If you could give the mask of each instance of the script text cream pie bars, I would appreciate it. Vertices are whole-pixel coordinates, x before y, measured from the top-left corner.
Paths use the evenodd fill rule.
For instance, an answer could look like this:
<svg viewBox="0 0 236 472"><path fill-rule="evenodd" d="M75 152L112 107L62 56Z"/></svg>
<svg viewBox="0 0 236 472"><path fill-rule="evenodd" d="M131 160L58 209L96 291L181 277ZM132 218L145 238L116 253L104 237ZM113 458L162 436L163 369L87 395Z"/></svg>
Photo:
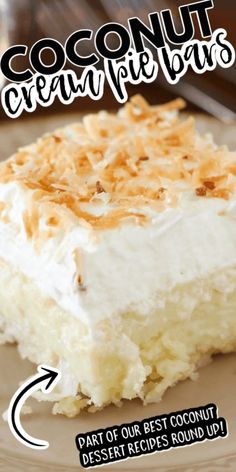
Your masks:
<svg viewBox="0 0 236 472"><path fill-rule="evenodd" d="M236 154L215 145L209 135L201 136L196 132L194 120L180 118L178 112L185 105L181 99L159 106L149 106L143 98L135 96L116 114L104 112L84 117L83 121L45 135L34 144L24 148L0 166L0 322L2 342L17 342L21 356L37 364L43 363L59 368L63 378L49 397L54 403L54 412L73 416L86 406L92 411L111 403L119 404L122 399L141 398L144 403L159 401L166 389L180 380L196 377L196 369L214 353L236 351Z"/></svg>

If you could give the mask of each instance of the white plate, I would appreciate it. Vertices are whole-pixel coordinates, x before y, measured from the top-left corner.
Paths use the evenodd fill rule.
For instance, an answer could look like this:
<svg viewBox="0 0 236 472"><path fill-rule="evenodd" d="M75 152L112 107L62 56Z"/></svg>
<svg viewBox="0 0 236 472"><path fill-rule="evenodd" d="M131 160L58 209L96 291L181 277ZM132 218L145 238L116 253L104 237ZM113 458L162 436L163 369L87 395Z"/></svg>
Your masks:
<svg viewBox="0 0 236 472"><path fill-rule="evenodd" d="M28 433L38 438L48 440L50 444L49 449L39 452L25 447L14 438L10 432L7 424L0 417L0 471L9 472L18 471L32 472L51 471L55 472L81 470L79 463L79 454L75 445L75 438L76 434L114 425L133 421L192 407L196 407L210 403L215 403L219 409L219 415L224 417L228 421L229 433L228 438L203 443L121 462L111 465L104 466L104 470L111 471L119 470L128 471L156 471L161 472L174 471L188 472L203 471L211 472L236 471L236 354L224 356L216 356L211 364L201 369L198 381L185 381L180 383L165 394L163 401L158 404L143 407L140 401L125 402L122 408L109 407L102 411L95 414L83 413L77 418L72 420L59 416L51 416L49 404L32 402L33 414L23 417L22 422ZM26 361L22 361L19 357L15 346L2 346L0 350L0 413L6 410L12 395L18 387L18 383L36 371L36 368ZM35 138L35 134L51 129L62 123L62 117L51 120L34 120L32 128L29 123L25 126L18 124L3 125L0 130L0 138L4 145L4 157L9 153L12 145L11 136L17 146ZM208 130L211 126L219 141L226 141L232 145L236 140L234 126L224 126L212 120L202 118L200 124L201 128ZM4 139L7 131L10 145ZM68 120L72 121L76 118L70 116Z"/></svg>

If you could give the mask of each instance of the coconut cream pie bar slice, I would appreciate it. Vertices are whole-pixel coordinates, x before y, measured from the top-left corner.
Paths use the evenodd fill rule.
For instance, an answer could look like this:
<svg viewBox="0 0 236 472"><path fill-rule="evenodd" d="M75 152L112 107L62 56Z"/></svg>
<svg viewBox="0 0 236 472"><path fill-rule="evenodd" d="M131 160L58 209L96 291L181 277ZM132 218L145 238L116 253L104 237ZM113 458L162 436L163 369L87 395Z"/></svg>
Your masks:
<svg viewBox="0 0 236 472"><path fill-rule="evenodd" d="M34 144L20 150L0 167L0 304L1 340L17 342L20 355L37 364L44 363L59 368L63 378L50 397L55 403L53 411L73 416L86 406L93 410L124 399L141 398L144 403L159 401L166 389L182 379L193 378L199 365L213 353L236 351L236 153L229 152L226 147L217 147L209 136L201 136L196 132L194 119L180 119L179 110L185 105L181 99L159 106L150 106L141 96L135 96L116 114L102 112L84 117L83 121L45 135Z"/></svg>

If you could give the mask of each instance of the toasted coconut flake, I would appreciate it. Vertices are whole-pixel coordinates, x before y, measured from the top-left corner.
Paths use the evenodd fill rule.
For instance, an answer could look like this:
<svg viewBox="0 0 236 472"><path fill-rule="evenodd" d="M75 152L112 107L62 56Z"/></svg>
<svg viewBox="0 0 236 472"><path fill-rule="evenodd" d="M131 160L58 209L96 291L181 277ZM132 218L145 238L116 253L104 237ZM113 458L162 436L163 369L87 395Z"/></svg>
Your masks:
<svg viewBox="0 0 236 472"><path fill-rule="evenodd" d="M205 186L200 187L196 188L196 195L200 197L202 197L206 196L207 192L207 190Z"/></svg>
<svg viewBox="0 0 236 472"><path fill-rule="evenodd" d="M33 231L31 223L31 219L28 211L26 209L23 214L23 221L26 234L28 239L31 239L33 235Z"/></svg>
<svg viewBox="0 0 236 472"><path fill-rule="evenodd" d="M215 182L208 180L209 181L204 181L203 183L205 187L209 190L214 190L216 186Z"/></svg>
<svg viewBox="0 0 236 472"><path fill-rule="evenodd" d="M236 153L231 152L225 147L217 147L209 137L200 137L196 131L194 120L190 118L183 120L179 118L178 113L186 104L181 98L160 106L150 106L144 98L137 94L116 114L104 112L87 115L81 123L73 124L42 137L37 143L22 149L10 159L0 165L0 182L3 184L15 181L30 193L30 205L22 216L27 237L36 239L40 237L41 241L53 236L57 231L78 224L89 230L101 230L114 228L122 223L131 221L141 225L148 220L144 210L146 206L154 211L160 212L170 207L176 207L182 193L188 191L195 193L199 197L230 199L236 188ZM39 229L39 218L44 220L49 229ZM0 203L0 211L4 210Z"/></svg>
<svg viewBox="0 0 236 472"><path fill-rule="evenodd" d="M96 190L98 194L102 193L106 192L105 191L100 181L97 181L96 184Z"/></svg>
<svg viewBox="0 0 236 472"><path fill-rule="evenodd" d="M74 252L74 258L76 265L76 282L78 285L80 291L86 291L86 288L84 284L84 278L82 274L82 266L81 255L79 249L76 249Z"/></svg>
<svg viewBox="0 0 236 472"><path fill-rule="evenodd" d="M62 142L62 138L60 136L54 135L53 136L53 137L56 143L59 144Z"/></svg>
<svg viewBox="0 0 236 472"><path fill-rule="evenodd" d="M163 110L168 111L177 110L181 110L185 108L186 107L186 103L182 98L178 98L171 101L161 105L158 108L163 111Z"/></svg>
<svg viewBox="0 0 236 472"><path fill-rule="evenodd" d="M229 189L225 188L220 188L216 190L214 190L213 195L215 198L219 198L227 200L229 200L229 199L231 195L231 191L230 193Z"/></svg>

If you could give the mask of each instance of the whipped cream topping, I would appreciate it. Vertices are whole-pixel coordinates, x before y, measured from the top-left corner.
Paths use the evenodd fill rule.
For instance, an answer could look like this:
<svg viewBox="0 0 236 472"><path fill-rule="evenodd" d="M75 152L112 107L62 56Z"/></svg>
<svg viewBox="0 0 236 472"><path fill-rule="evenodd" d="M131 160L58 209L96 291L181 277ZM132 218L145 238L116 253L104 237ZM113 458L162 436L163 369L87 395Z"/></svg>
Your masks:
<svg viewBox="0 0 236 472"><path fill-rule="evenodd" d="M146 316L163 305L163 293L170 290L179 284L184 284L200 278L206 278L211 274L236 263L236 198L230 200L198 198L194 192L188 192L183 195L177 208L171 208L158 214L154 214L144 226L125 223L118 227L110 230L95 231L76 222L67 230L47 239L41 247L37 247L34 240L28 239L22 219L22 215L32 196L16 182L0 185L0 201L6 204L3 214L7 222L0 220L0 257L34 281L44 295L56 301L58 305L91 326L107 318L116 320L117 315L128 312L134 312L141 316ZM222 274L217 289L226 290ZM81 262L78 269L77 252ZM44 226L43 219L39 225Z"/></svg>

